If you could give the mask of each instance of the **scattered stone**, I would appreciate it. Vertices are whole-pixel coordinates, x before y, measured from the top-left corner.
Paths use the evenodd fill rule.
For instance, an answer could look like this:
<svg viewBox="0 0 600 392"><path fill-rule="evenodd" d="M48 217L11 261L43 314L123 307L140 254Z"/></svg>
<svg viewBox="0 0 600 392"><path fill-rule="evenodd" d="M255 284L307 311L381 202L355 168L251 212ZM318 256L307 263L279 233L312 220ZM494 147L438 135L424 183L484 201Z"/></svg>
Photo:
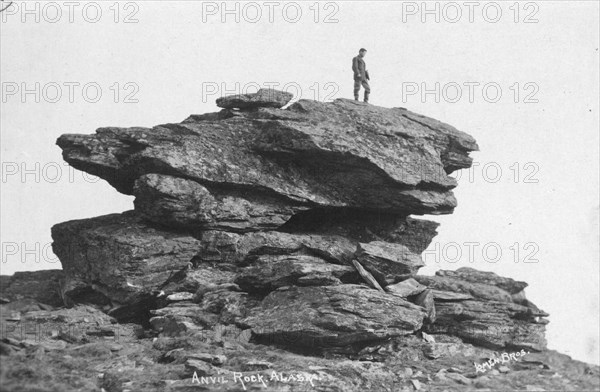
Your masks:
<svg viewBox="0 0 600 392"><path fill-rule="evenodd" d="M206 362L201 360L193 359L188 359L185 363L185 367L188 372L195 372L198 377L212 375L212 367Z"/></svg>
<svg viewBox="0 0 600 392"><path fill-rule="evenodd" d="M203 312L201 307L198 304L182 301L172 303L163 308L151 311L154 316L149 319L150 323L155 330L166 336L176 336L188 333L198 332L203 330L205 326L216 324L218 317L214 314Z"/></svg>
<svg viewBox="0 0 600 392"><path fill-rule="evenodd" d="M535 385L526 385L525 390L528 391L543 392L547 390L539 386Z"/></svg>
<svg viewBox="0 0 600 392"><path fill-rule="evenodd" d="M497 368L500 373L508 373L510 370L510 368L506 366L501 366Z"/></svg>
<svg viewBox="0 0 600 392"><path fill-rule="evenodd" d="M390 293L405 298L415 295L419 294L424 291L428 287L422 285L413 278L409 278L401 282L394 284L386 286L385 290Z"/></svg>
<svg viewBox="0 0 600 392"><path fill-rule="evenodd" d="M365 280L365 282L375 289L380 291L383 292L384 290L370 272L369 272L362 266L358 260L354 259L353 258L352 263L358 272L361 277Z"/></svg>
<svg viewBox="0 0 600 392"><path fill-rule="evenodd" d="M433 294L430 289L427 289L415 296L412 302L422 307L426 310L427 315L426 320L431 324L435 322L436 318L436 309Z"/></svg>
<svg viewBox="0 0 600 392"><path fill-rule="evenodd" d="M249 371L264 370L273 368L276 366L272 363L267 361L255 360L254 361L250 361L245 364L243 368L244 371Z"/></svg>
<svg viewBox="0 0 600 392"><path fill-rule="evenodd" d="M181 292L177 293L171 294L167 296L167 301L173 302L184 301L190 301L194 298L194 294L193 293L185 292Z"/></svg>
<svg viewBox="0 0 600 392"><path fill-rule="evenodd" d="M448 372L445 375L447 378L464 385L470 385L473 381L459 373Z"/></svg>
<svg viewBox="0 0 600 392"><path fill-rule="evenodd" d="M431 335L428 334L424 332L421 332L421 333L423 340L429 343L435 343L435 338Z"/></svg>
<svg viewBox="0 0 600 392"><path fill-rule="evenodd" d="M415 390L419 390L423 387L422 386L419 380L413 379L411 379L411 382Z"/></svg>
<svg viewBox="0 0 600 392"><path fill-rule="evenodd" d="M191 353L187 355L188 359L192 359L199 360L209 363L216 366L220 366L224 364L226 361L226 357L223 355L204 353Z"/></svg>

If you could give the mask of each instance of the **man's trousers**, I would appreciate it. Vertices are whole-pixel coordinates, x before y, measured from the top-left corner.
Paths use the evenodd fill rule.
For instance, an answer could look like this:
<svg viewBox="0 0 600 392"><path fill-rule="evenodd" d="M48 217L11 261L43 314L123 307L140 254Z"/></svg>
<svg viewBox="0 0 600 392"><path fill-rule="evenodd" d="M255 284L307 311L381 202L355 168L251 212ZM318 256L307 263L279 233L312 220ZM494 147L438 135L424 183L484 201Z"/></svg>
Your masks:
<svg viewBox="0 0 600 392"><path fill-rule="evenodd" d="M355 79L354 82L354 96L357 101L359 98L359 93L361 85L364 89L364 102L368 102L370 91L370 86L368 80L364 79Z"/></svg>

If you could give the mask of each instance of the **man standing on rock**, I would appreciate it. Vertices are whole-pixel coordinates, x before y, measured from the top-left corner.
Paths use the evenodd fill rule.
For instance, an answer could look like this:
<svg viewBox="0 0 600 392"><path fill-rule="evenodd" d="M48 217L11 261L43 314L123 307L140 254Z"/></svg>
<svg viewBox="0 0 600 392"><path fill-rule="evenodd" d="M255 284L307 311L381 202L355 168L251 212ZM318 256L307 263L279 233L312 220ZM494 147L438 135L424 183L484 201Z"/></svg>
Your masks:
<svg viewBox="0 0 600 392"><path fill-rule="evenodd" d="M354 96L355 100L359 101L359 94L361 83L364 88L364 102L368 103L369 96L370 92L369 80L370 80L369 76L365 63L363 59L366 54L367 50L363 48L360 48L358 56L354 57L352 63L352 69L354 73Z"/></svg>

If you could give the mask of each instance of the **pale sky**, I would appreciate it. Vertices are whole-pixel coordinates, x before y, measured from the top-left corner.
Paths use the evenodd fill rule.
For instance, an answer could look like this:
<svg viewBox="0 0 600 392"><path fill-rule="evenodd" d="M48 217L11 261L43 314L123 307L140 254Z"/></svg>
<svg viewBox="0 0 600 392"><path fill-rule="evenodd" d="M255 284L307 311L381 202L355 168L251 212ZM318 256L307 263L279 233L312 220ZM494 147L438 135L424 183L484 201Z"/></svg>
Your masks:
<svg viewBox="0 0 600 392"><path fill-rule="evenodd" d="M482 151L473 154L476 167L453 175L460 178L455 192L459 205L452 216L424 217L441 222L439 233L424 258L428 265L420 273L471 266L528 282L527 297L551 314L547 332L549 347L588 362L599 363L599 115L598 1L478 2L466 7L464 2L427 2L429 13L423 12L422 2L367 1L240 3L228 2L228 14L220 2L168 1L116 2L26 2L17 1L1 15L1 159L2 163L1 208L2 274L61 267L51 252L50 227L56 223L132 209L132 198L118 193L106 183L66 167L54 140L63 133L92 133L101 126L149 126L184 120L189 114L216 111L215 99L224 94L255 91L257 87L276 86L308 99L352 98L351 60L361 46L369 49L365 61L371 77L371 104L389 107L401 106L452 125L476 138Z"/></svg>

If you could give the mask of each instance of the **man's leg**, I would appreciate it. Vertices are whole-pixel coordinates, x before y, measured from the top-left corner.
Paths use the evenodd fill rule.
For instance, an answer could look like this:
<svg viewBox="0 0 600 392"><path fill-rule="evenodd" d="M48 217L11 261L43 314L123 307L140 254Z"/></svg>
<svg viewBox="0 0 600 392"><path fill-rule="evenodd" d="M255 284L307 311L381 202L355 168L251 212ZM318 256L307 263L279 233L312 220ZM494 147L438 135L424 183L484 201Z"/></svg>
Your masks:
<svg viewBox="0 0 600 392"><path fill-rule="evenodd" d="M354 82L354 96L355 100L359 101L359 94L361 83L360 79L355 79Z"/></svg>
<svg viewBox="0 0 600 392"><path fill-rule="evenodd" d="M362 82L362 86L363 86L365 90L364 93L364 102L367 102L368 104L370 92L370 86L368 81L367 80L363 80Z"/></svg>

